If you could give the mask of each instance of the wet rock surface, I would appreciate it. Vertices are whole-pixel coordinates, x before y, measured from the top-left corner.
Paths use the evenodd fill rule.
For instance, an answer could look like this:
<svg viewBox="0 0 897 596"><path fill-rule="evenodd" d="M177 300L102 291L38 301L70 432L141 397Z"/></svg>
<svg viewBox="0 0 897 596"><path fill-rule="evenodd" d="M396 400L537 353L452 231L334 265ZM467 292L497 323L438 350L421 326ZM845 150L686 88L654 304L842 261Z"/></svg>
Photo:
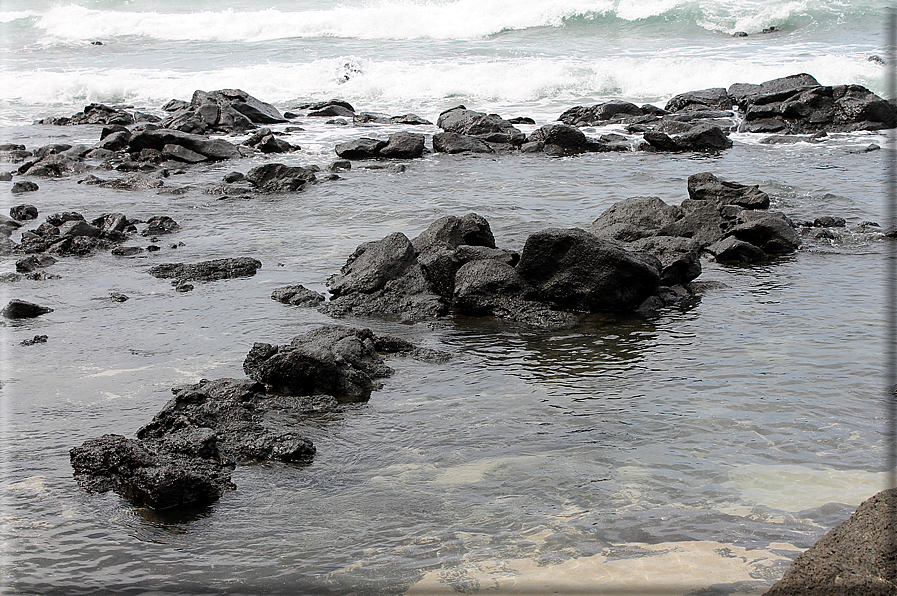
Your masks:
<svg viewBox="0 0 897 596"><path fill-rule="evenodd" d="M767 591L763 596L793 596L809 594L824 596L880 596L897 594L897 572L893 563L897 558L897 544L894 539L895 521L893 513L897 508L897 489L889 489L875 495L861 504L849 519L832 529L813 546L795 559L782 578Z"/></svg>
<svg viewBox="0 0 897 596"><path fill-rule="evenodd" d="M260 261L249 257L218 259L191 264L177 263L168 263L154 266L148 272L155 277L162 279L173 279L175 286L187 281L211 281L241 277L252 276L262 265Z"/></svg>
<svg viewBox="0 0 897 596"><path fill-rule="evenodd" d="M34 318L54 311L54 309L18 299L12 299L0 312L3 317L10 319L17 319Z"/></svg>
<svg viewBox="0 0 897 596"><path fill-rule="evenodd" d="M576 322L572 312L602 312L634 309L657 288L663 266L657 258L647 253L632 253L619 243L603 240L583 229L547 230L531 235L521 254L497 248L488 222L475 213L462 217L448 216L438 220L412 241L399 231L379 241L361 244L340 272L328 281L333 298L320 309L332 315L357 314L399 315L406 320L423 320L446 315L451 307L461 314L492 315L538 326L569 326Z"/></svg>

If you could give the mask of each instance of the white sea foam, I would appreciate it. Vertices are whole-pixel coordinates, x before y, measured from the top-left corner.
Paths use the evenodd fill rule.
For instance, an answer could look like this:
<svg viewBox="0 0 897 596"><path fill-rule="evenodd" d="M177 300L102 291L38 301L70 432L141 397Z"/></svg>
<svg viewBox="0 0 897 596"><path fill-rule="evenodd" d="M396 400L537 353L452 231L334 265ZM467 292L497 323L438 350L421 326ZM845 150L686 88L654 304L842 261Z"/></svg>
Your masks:
<svg viewBox="0 0 897 596"><path fill-rule="evenodd" d="M884 81L882 68L872 62L848 57L818 57L803 61L775 64L707 58L656 57L652 58L599 58L588 62L556 59L526 58L497 61L426 62L367 60L350 56L293 64L268 64L195 72L142 69L51 71L29 71L9 78L0 90L0 103L29 112L20 116L29 119L66 106L81 106L86 103L135 103L152 109L172 98L189 99L195 89L241 88L261 99L277 104L309 99L325 99L337 96L359 104L359 109L380 109L397 113L430 107L435 111L451 102L470 102L478 106L544 103L551 112L573 106L575 101L600 101L616 98L637 102L662 103L677 93L716 86L726 87L736 82L755 83L800 72L809 72L823 84L859 83L881 93ZM348 63L353 71L347 82L344 77Z"/></svg>
<svg viewBox="0 0 897 596"><path fill-rule="evenodd" d="M0 11L0 23L9 23L16 20L28 18L38 14L30 11Z"/></svg>
<svg viewBox="0 0 897 596"><path fill-rule="evenodd" d="M415 0L380 0L355 6L343 4L318 10L287 10L271 8L256 11L227 9L190 12L123 11L97 10L74 4L50 8L38 18L35 26L54 39L105 39L136 35L160 40L229 42L238 41L255 42L279 39L329 37L368 39L468 39L485 37L505 31L544 27L562 27L571 19L599 22L640 21L663 16L666 25L674 31L678 26L692 22L711 31L731 33L735 31L758 32L767 27L785 22L793 17L812 13L841 20L846 7L836 0L794 0L786 2L719 0L564 0L548 3L537 0L457 0L446 2Z"/></svg>

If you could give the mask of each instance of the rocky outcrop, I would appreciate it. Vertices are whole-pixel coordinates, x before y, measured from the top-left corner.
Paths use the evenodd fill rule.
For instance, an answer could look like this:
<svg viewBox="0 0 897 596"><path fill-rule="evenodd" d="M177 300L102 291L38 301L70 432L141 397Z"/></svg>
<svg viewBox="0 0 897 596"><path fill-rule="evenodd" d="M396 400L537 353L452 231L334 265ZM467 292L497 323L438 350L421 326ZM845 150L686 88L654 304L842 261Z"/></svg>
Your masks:
<svg viewBox="0 0 897 596"><path fill-rule="evenodd" d="M683 151L717 151L731 148L733 143L719 126L706 123L699 123L672 137L665 133L658 130L650 130L644 133L644 139L653 150L674 152Z"/></svg>
<svg viewBox="0 0 897 596"><path fill-rule="evenodd" d="M452 132L441 132L433 135L433 150L438 153L456 154L461 153L494 153L495 151L489 143L474 137Z"/></svg>
<svg viewBox="0 0 897 596"><path fill-rule="evenodd" d="M243 145L255 148L264 154L277 153L285 153L301 149L300 147L294 146L288 142L278 137L285 133L274 133L268 128L261 128L252 134L247 140L242 143Z"/></svg>
<svg viewBox="0 0 897 596"><path fill-rule="evenodd" d="M492 150L499 148L516 148L525 142L526 135L512 124L496 114L487 114L467 109L463 106L459 106L441 113L437 121L437 126L447 133L452 133L484 143ZM450 146L445 141L452 141L451 145L457 147L459 139L450 136L443 137L438 145L434 137L434 151L443 151L442 147ZM469 142L472 147L479 146L475 143ZM452 153L461 151L453 150L444 152ZM486 152L480 150L476 152Z"/></svg>
<svg viewBox="0 0 897 596"><path fill-rule="evenodd" d="M723 181L710 173L699 173L688 177L688 191L690 199L699 200L708 200L715 201L721 204L737 205L746 209L767 209L770 204L769 196L756 185L748 186L732 182Z"/></svg>
<svg viewBox="0 0 897 596"><path fill-rule="evenodd" d="M120 213L104 214L88 223L82 214L75 212L60 212L47 216L46 221L36 228L23 232L20 244L11 246L12 252L35 255L40 259L51 259L49 255L64 256L74 255L85 256L97 250L112 249L130 238L130 234L137 232L137 220L131 219ZM177 224L167 216L150 218L146 230L151 230L153 235L177 228Z"/></svg>
<svg viewBox="0 0 897 596"><path fill-rule="evenodd" d="M616 203L602 213L591 225L591 231L598 236L626 242L631 250L647 252L662 260L662 285L674 285L686 283L701 273L696 253L705 250L722 261L755 262L765 260L766 256L794 252L801 244L800 236L791 221L781 213L768 210L769 196L755 187L724 181L709 173L700 173L688 177L688 189L690 197L677 206L668 205L657 197L635 197Z"/></svg>
<svg viewBox="0 0 897 596"><path fill-rule="evenodd" d="M237 146L223 139L212 139L202 135L183 132L177 129L160 128L153 130L145 130L132 135L129 141L128 148L129 153L137 153L145 149L152 149L160 152L167 151L170 158L176 155L174 146L179 146L203 158L202 161L215 161L239 157L243 155Z"/></svg>
<svg viewBox="0 0 897 596"><path fill-rule="evenodd" d="M271 105L261 101L239 89L225 89L211 92L195 91L189 104L181 101L173 100L162 108L172 114L160 123L160 127L177 130L182 132L199 134L244 132L255 128L259 124L274 124L288 121Z"/></svg>
<svg viewBox="0 0 897 596"><path fill-rule="evenodd" d="M173 284L178 285L187 281L211 281L241 277L253 276L262 265L260 261L247 257L218 259L191 264L177 263L168 263L154 266L148 272L155 277L162 279L174 279Z"/></svg>
<svg viewBox="0 0 897 596"><path fill-rule="evenodd" d="M647 111L632 103L619 100L615 100L590 106L578 106L565 111L557 119L565 124L578 127L608 124L614 122L640 122L647 115L653 116L648 120L653 120L658 111L663 114L663 110Z"/></svg>
<svg viewBox="0 0 897 596"><path fill-rule="evenodd" d="M592 150L592 142L577 127L566 124L551 124L540 127L526 138L526 144L521 148L527 152L539 150L552 155L566 155L585 152Z"/></svg>
<svg viewBox="0 0 897 596"><path fill-rule="evenodd" d="M322 309L329 314L339 316L351 313L359 315L384 314L399 315L408 320L423 320L445 315L449 307L444 298L438 295L425 275L411 241L402 233L396 232L379 241L364 243L358 247L338 274L331 277L328 281L332 298Z"/></svg>
<svg viewBox="0 0 897 596"><path fill-rule="evenodd" d="M77 483L87 491L103 493L111 490L137 505L160 510L183 508L196 508L213 504L228 490L236 488L230 480L230 466L221 465L213 431L206 433L196 432L191 434L182 433L182 441L201 455L190 457L161 447L118 435L109 434L88 441L70 450L70 460Z"/></svg>
<svg viewBox="0 0 897 596"><path fill-rule="evenodd" d="M810 134L821 131L834 132L849 132L861 130L880 130L897 126L897 116L893 106L864 87L857 85L822 86L809 74L799 74L765 82L759 85L737 84L731 86L727 92L743 113L744 121L738 129L742 132L793 134Z"/></svg>
<svg viewBox="0 0 897 596"><path fill-rule="evenodd" d="M129 125L137 122L137 118L134 113L128 112L120 108L107 106L102 104L92 103L85 107L83 111L76 114L70 117L55 117L47 118L37 121L36 124L64 125L97 124L112 125L116 124L121 125ZM143 120L148 121L154 119L145 115Z"/></svg>
<svg viewBox="0 0 897 596"><path fill-rule="evenodd" d="M273 392L288 395L305 395L326 394L347 401L367 401L372 391L378 387L376 380L390 376L393 372L377 352L373 333L368 330L360 330L339 326L327 326L294 338L290 344L277 346L257 342L244 360L243 370L249 377L262 383Z"/></svg>
<svg viewBox="0 0 897 596"><path fill-rule="evenodd" d="M547 230L529 236L522 254L497 248L488 222L474 213L461 217L449 216L439 219L412 241L399 231L379 241L361 244L339 273L328 281L333 298L321 308L329 314L398 315L407 320L423 320L446 315L450 308L461 314L490 315L538 326L557 327L575 325L577 313L633 310L657 289L665 265L650 253L629 251L622 243L602 239L584 230ZM687 267L676 262L669 247L669 277L688 277ZM691 255L694 247L690 245L679 252Z"/></svg>
<svg viewBox="0 0 897 596"><path fill-rule="evenodd" d="M362 138L336 145L335 151L340 158L350 160L385 158L412 159L420 157L424 154L425 150L424 142L425 138L423 134L404 132L399 132L391 135L387 141L369 138Z"/></svg>
<svg viewBox="0 0 897 596"><path fill-rule="evenodd" d="M26 204L22 204L10 208L10 217L17 221L26 221L36 219L38 216L38 210L34 205Z"/></svg>
<svg viewBox="0 0 897 596"><path fill-rule="evenodd" d="M793 562L782 578L767 591L763 596L794 596L810 594L824 596L880 596L897 594L897 567L893 564L897 557L897 542L894 538L894 512L897 508L897 489L889 489L875 495L861 504L849 519L832 529L812 547L798 556Z"/></svg>
<svg viewBox="0 0 897 596"><path fill-rule="evenodd" d="M133 439L116 434L89 440L70 451L70 460L78 485L91 492L113 491L137 505L160 509L181 509L207 506L218 500L226 491L236 488L230 478L235 465L263 461L276 461L302 464L310 461L317 450L310 440L295 432L297 418L308 414L339 411L341 402L365 401L378 385L376 381L393 373L380 354L403 354L426 361L443 361L449 355L416 347L399 337L374 335L371 331L328 325L297 337L285 346L255 343L243 365L250 377L265 381L234 379L202 380L198 383L172 389L174 396ZM277 392L268 392L267 385Z"/></svg>
<svg viewBox="0 0 897 596"><path fill-rule="evenodd" d="M603 212L591 225L590 231L600 237L604 237L626 242L634 241L645 237L658 235L661 229L682 217L682 211L677 207L668 205L658 197L632 197L616 203Z"/></svg>

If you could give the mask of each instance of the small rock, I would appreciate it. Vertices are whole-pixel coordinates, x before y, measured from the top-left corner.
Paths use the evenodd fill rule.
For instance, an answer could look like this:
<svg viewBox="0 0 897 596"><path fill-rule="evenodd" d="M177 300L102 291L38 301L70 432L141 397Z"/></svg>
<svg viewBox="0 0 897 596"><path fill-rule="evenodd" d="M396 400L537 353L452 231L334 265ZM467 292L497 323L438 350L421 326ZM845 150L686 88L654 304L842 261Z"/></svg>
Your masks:
<svg viewBox="0 0 897 596"><path fill-rule="evenodd" d="M143 248L135 246L129 246L127 247L117 247L111 250L111 254L115 256L127 257L134 256L143 252L145 252Z"/></svg>
<svg viewBox="0 0 897 596"><path fill-rule="evenodd" d="M195 288L194 287L193 285L189 283L181 283L177 285L176 284L175 290L183 293L191 291Z"/></svg>
<svg viewBox="0 0 897 596"><path fill-rule="evenodd" d="M317 306L325 301L325 297L321 294L308 289L298 284L275 289L270 298L279 302L299 306Z"/></svg>
<svg viewBox="0 0 897 596"><path fill-rule="evenodd" d="M234 171L225 175L223 179L224 182L229 184L241 181L245 179L245 175L240 172Z"/></svg>
<svg viewBox="0 0 897 596"><path fill-rule="evenodd" d="M32 255L16 261L16 270L21 273L29 273L38 269L50 266L56 263L58 261L50 255Z"/></svg>
<svg viewBox="0 0 897 596"><path fill-rule="evenodd" d="M113 292L110 296L110 300L117 302L123 302L128 301L129 297L123 293Z"/></svg>
<svg viewBox="0 0 897 596"><path fill-rule="evenodd" d="M11 193L18 193L31 192L39 190L38 184L30 181L20 181L14 183L11 189Z"/></svg>
<svg viewBox="0 0 897 596"><path fill-rule="evenodd" d="M147 222L147 228L140 234L143 236L150 236L158 234L167 234L177 230L181 227L170 216L153 216Z"/></svg>
<svg viewBox="0 0 897 596"><path fill-rule="evenodd" d="M45 343L49 340L47 335L36 335L31 339L27 339L20 342L20 345L25 346L29 346L34 345L40 343Z"/></svg>
<svg viewBox="0 0 897 596"><path fill-rule="evenodd" d="M12 299L0 313L5 317L11 319L33 318L48 313L53 312L52 308L40 306L36 304L16 299Z"/></svg>
<svg viewBox="0 0 897 596"><path fill-rule="evenodd" d="M38 209L33 205L27 204L23 204L10 208L10 216L17 221L23 221L36 219L38 216Z"/></svg>

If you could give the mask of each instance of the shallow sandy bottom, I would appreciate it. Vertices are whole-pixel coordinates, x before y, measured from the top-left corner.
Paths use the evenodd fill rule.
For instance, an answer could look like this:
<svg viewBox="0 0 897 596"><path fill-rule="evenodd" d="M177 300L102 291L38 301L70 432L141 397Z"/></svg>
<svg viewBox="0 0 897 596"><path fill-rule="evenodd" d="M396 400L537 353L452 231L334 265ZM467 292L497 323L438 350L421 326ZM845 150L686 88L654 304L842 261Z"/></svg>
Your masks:
<svg viewBox="0 0 897 596"><path fill-rule="evenodd" d="M431 572L409 589L406 596L419 596L437 594L592 594L675 595L698 594L762 594L780 577L799 549L789 544L773 544L767 549L747 549L729 544L710 541L689 541L653 544L629 543L620 545L593 556L574 559L558 564L543 565L534 559L496 560Z"/></svg>

